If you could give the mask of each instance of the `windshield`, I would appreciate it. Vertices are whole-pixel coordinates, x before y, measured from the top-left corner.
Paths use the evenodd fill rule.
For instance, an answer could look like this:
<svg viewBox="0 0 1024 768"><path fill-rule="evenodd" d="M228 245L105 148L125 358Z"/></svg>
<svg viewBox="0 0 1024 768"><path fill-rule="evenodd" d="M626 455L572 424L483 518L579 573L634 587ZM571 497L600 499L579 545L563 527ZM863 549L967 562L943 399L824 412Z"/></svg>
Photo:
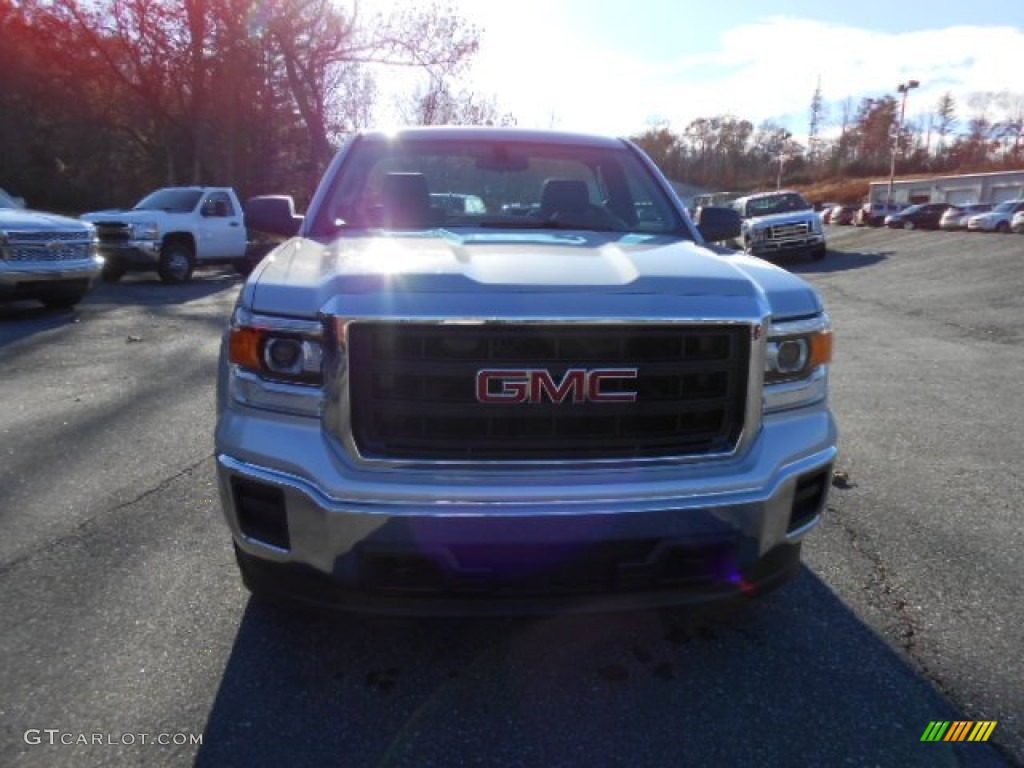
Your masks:
<svg viewBox="0 0 1024 768"><path fill-rule="evenodd" d="M141 200L132 210L160 210L170 212L191 212L196 206L202 194L202 190L196 189L181 189L169 188L155 191Z"/></svg>
<svg viewBox="0 0 1024 768"><path fill-rule="evenodd" d="M1017 201L1007 201L997 205L993 210L994 212L1003 213L1008 213L1012 212L1017 204Z"/></svg>
<svg viewBox="0 0 1024 768"><path fill-rule="evenodd" d="M774 195L768 195L749 199L746 203L745 217L754 217L812 209L810 204L798 193L781 193Z"/></svg>
<svg viewBox="0 0 1024 768"><path fill-rule="evenodd" d="M691 235L670 200L646 165L625 145L610 146L508 139L403 136L398 138L364 137L357 139L315 217L311 235L329 237L346 228L419 229L491 228L496 229L577 229L599 231Z"/></svg>
<svg viewBox="0 0 1024 768"><path fill-rule="evenodd" d="M1 190L0 191L0 209L15 209L20 207L14 200L14 199Z"/></svg>

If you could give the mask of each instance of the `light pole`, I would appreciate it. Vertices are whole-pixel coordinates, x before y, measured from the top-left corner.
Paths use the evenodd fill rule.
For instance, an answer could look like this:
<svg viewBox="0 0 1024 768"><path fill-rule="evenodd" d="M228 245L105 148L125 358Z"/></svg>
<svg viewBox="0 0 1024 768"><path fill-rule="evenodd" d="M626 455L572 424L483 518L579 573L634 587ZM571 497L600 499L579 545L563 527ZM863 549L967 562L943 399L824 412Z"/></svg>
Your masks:
<svg viewBox="0 0 1024 768"><path fill-rule="evenodd" d="M783 167L786 156L786 144L793 135L788 131L784 131L780 136L779 155L779 165L777 177L777 189L781 189L781 185L783 173Z"/></svg>
<svg viewBox="0 0 1024 768"><path fill-rule="evenodd" d="M902 95L901 100L901 106L899 120L893 135L890 170L887 199L887 208L891 207L893 200L894 177L895 173L896 157L899 139L903 127L907 97L910 90L914 88L919 87L920 83L916 80L910 80L905 83L899 84L897 91Z"/></svg>

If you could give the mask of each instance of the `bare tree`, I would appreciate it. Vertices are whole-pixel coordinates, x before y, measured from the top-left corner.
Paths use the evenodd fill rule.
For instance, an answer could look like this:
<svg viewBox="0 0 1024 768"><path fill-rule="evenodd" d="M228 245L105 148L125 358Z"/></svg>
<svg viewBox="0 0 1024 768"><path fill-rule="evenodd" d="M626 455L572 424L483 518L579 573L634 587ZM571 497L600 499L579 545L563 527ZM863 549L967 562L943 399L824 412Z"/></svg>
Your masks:
<svg viewBox="0 0 1024 768"><path fill-rule="evenodd" d="M399 104L399 111L405 123L416 125L496 125L507 126L516 124L516 118L509 112L501 112L494 97L484 97L467 88L458 89L442 78L430 77L426 85L418 85L410 96Z"/></svg>
<svg viewBox="0 0 1024 768"><path fill-rule="evenodd" d="M936 127L936 131L939 137L938 153L943 153L946 149L946 138L955 128L957 122L955 101L951 93L947 91L940 98L935 109Z"/></svg>
<svg viewBox="0 0 1024 768"><path fill-rule="evenodd" d="M387 17L378 14L365 23L360 19L358 2L348 14L330 0L281 0L274 8L274 15L267 24L279 48L295 102L307 128L314 162L321 169L334 153L331 144L328 86L332 71L338 67L372 63L423 68L436 77L443 77L458 71L478 49L478 31L457 15L451 7L434 4L414 9L410 6L401 7Z"/></svg>

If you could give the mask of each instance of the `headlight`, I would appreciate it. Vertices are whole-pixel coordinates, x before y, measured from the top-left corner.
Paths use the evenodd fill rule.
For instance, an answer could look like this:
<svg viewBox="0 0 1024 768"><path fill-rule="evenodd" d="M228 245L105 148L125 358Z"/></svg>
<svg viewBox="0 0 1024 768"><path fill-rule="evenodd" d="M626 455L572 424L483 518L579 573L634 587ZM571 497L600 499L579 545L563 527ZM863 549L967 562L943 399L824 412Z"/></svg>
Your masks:
<svg viewBox="0 0 1024 768"><path fill-rule="evenodd" d="M318 385L322 382L322 349L319 341L293 332L276 330L272 328L237 325L231 328L229 358L231 363L267 379L305 384Z"/></svg>
<svg viewBox="0 0 1024 768"><path fill-rule="evenodd" d="M812 319L772 324L767 341L764 374L764 403L766 412L809 405L827 397L827 369L832 357L833 339L828 316L823 314Z"/></svg>
<svg viewBox="0 0 1024 768"><path fill-rule="evenodd" d="M814 368L829 363L832 355L832 335L827 315L823 315L812 320L773 324L767 343L765 366L765 383L769 384L806 377Z"/></svg>
<svg viewBox="0 0 1024 768"><path fill-rule="evenodd" d="M138 222L132 224L132 233L133 239L150 240L154 240L159 239L159 225L154 222Z"/></svg>
<svg viewBox="0 0 1024 768"><path fill-rule="evenodd" d="M233 316L228 339L227 359L230 364L228 390L233 401L253 408L318 418L323 406L323 391L321 324L314 321L286 319L255 315L247 310L237 309Z"/></svg>

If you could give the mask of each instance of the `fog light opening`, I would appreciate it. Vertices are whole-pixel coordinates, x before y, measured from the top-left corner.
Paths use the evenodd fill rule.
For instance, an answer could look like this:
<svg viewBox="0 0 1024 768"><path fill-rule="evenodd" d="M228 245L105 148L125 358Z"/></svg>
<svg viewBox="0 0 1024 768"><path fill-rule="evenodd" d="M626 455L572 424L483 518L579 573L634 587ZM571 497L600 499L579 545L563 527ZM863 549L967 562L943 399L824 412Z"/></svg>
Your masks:
<svg viewBox="0 0 1024 768"><path fill-rule="evenodd" d="M794 493L793 501L787 533L797 530L812 522L820 512L824 504L827 492L829 479L831 475L831 467L806 475L798 479Z"/></svg>
<svg viewBox="0 0 1024 768"><path fill-rule="evenodd" d="M290 550L290 542L284 493L280 488L239 478L232 478L231 484L239 527L246 537L283 550Z"/></svg>

